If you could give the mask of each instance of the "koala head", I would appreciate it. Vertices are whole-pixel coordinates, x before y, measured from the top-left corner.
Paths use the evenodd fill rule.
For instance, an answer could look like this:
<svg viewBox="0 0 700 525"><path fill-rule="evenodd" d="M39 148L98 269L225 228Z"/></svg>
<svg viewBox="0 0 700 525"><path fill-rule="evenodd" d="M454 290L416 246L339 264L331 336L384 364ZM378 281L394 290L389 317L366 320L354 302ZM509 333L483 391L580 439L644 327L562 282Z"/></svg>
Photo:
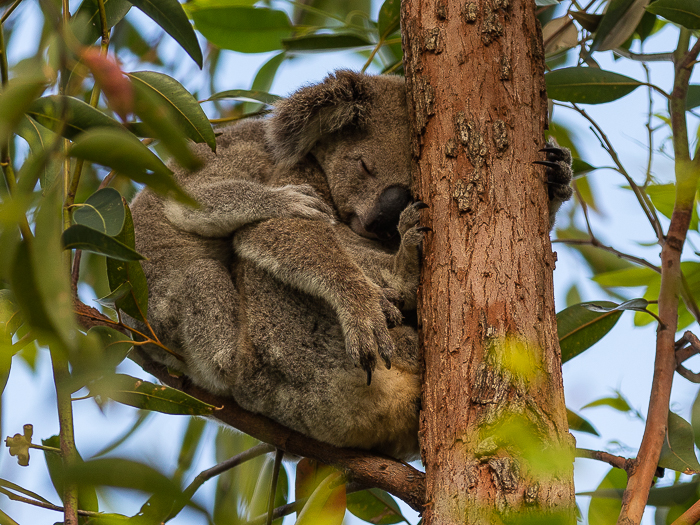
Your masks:
<svg viewBox="0 0 700 525"><path fill-rule="evenodd" d="M272 116L266 123L267 140L278 164L289 167L312 155L324 171L334 204L341 219L360 235L390 242L398 237L397 226L400 213L411 200L410 187L410 148L407 107L404 79L396 76L373 76L340 69L320 83L302 88L286 99L277 103Z"/></svg>

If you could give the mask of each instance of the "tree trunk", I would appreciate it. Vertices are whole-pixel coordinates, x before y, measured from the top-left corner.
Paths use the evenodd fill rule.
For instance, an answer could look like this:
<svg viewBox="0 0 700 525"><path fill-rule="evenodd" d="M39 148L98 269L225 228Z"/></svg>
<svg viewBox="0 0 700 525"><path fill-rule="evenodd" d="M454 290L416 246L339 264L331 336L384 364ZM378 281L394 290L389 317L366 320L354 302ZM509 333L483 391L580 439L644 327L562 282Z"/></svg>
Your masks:
<svg viewBox="0 0 700 525"><path fill-rule="evenodd" d="M433 229L426 237L419 313L426 365L421 424L422 452L427 478L425 524L522 522L530 517L537 523L550 516L558 523L574 523L573 444L567 425L553 299L552 272L555 260L548 237L547 195L544 171L532 161L542 160L547 107L542 39L532 0L404 0L402 7L404 63L413 129L414 176L417 196L429 205L423 224Z"/></svg>

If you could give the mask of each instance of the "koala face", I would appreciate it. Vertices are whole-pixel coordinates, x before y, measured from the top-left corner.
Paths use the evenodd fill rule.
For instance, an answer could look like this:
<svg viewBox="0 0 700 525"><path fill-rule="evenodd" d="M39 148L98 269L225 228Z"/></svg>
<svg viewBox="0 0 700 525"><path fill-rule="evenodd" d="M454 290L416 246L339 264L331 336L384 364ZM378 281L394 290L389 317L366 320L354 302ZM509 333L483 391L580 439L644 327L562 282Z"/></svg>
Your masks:
<svg viewBox="0 0 700 525"><path fill-rule="evenodd" d="M341 219L360 235L390 243L398 239L397 226L400 214L411 200L410 187L410 144L404 79L392 76L372 76L346 71L338 71L319 84L303 88L276 106L273 117L267 122L267 138L278 163L292 165L308 154L314 156L325 173L333 201Z"/></svg>

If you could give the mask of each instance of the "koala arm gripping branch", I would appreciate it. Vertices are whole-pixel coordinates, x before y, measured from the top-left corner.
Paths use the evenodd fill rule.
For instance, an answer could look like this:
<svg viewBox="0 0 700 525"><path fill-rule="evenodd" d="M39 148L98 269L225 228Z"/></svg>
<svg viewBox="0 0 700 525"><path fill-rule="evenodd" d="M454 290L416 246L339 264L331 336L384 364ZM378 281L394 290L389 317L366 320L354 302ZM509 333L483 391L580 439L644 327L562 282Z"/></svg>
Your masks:
<svg viewBox="0 0 700 525"><path fill-rule="evenodd" d="M335 213L330 206L323 201L309 185L289 185L273 187L252 181L232 179L227 179L200 185L189 185L188 191L202 207L194 209L173 201L167 202L164 206L164 212L170 222L182 230L206 237L225 237L244 225L271 218L289 218L296 217L333 222Z"/></svg>
<svg viewBox="0 0 700 525"><path fill-rule="evenodd" d="M344 335L347 353L356 365L360 366L367 372L369 384L372 370L376 367L377 352L389 368L394 346L386 321L400 322L401 312L383 296L381 288L369 280L339 242L332 227L327 222L298 219L273 219L244 227L237 231L233 238L234 251L238 256L263 269L284 283L328 302L336 314Z"/></svg>

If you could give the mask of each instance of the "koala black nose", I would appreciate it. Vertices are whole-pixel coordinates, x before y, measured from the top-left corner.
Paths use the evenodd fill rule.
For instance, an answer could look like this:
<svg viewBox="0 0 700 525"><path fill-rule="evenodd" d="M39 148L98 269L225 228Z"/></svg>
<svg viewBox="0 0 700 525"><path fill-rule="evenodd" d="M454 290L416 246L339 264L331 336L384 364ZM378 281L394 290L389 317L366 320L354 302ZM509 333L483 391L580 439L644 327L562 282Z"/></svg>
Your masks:
<svg viewBox="0 0 700 525"><path fill-rule="evenodd" d="M397 186L393 186L386 189L381 193L374 206L368 215L365 229L374 234L380 239L391 239L398 236L398 232L397 228L399 219L401 213L412 200L410 192L407 188Z"/></svg>

